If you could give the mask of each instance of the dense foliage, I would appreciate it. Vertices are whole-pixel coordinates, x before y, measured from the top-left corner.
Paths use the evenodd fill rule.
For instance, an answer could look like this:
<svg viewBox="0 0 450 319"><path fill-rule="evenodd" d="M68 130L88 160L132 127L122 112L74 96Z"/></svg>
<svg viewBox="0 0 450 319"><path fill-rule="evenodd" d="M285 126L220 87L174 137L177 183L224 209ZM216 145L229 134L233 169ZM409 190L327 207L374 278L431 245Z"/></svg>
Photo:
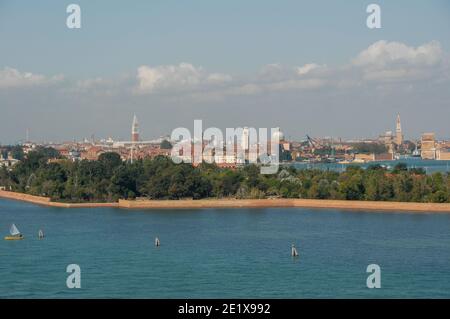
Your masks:
<svg viewBox="0 0 450 319"><path fill-rule="evenodd" d="M351 165L342 173L332 171L310 170L297 170L292 167L282 168L277 175L262 175L257 165L248 165L236 170L219 168L215 165L205 164L195 167L188 164L174 164L169 158L159 157L135 161L134 163L122 162L118 154L112 153L102 154L98 161L85 161L73 162L66 160L50 160L56 154L52 149L41 149L28 154L11 170L0 168L0 186L6 186L15 191L38 195L49 196L55 200L75 202L86 201L114 201L120 198L146 197L156 199L205 198L209 197L222 198L226 197L239 198L266 198L270 197L394 201L431 202L450 202L450 174L435 173L429 176L421 169L408 170L407 166L400 164L390 171L377 165L364 169Z"/></svg>
<svg viewBox="0 0 450 319"><path fill-rule="evenodd" d="M19 145L15 145L13 146L5 146L0 148L0 157L7 158L8 158L8 153L10 153L13 159L22 160L24 157L24 153L22 147Z"/></svg>

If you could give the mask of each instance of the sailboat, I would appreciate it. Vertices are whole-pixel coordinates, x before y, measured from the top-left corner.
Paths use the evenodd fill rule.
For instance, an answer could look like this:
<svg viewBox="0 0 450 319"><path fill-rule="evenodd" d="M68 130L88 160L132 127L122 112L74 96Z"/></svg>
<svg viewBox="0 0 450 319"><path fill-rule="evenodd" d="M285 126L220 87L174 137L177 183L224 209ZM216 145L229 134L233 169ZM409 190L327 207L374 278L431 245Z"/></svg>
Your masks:
<svg viewBox="0 0 450 319"><path fill-rule="evenodd" d="M294 244L292 244L291 252L291 256L294 257L298 257L299 255L297 250Z"/></svg>
<svg viewBox="0 0 450 319"><path fill-rule="evenodd" d="M24 238L23 236L18 229L15 224L12 224L10 228L10 236L5 236L4 240L20 240Z"/></svg>
<svg viewBox="0 0 450 319"><path fill-rule="evenodd" d="M160 241L158 237L156 237L155 240L155 246L158 247L160 246Z"/></svg>
<svg viewBox="0 0 450 319"><path fill-rule="evenodd" d="M40 229L38 233L38 237L39 239L43 239L44 238L44 234L42 230Z"/></svg>

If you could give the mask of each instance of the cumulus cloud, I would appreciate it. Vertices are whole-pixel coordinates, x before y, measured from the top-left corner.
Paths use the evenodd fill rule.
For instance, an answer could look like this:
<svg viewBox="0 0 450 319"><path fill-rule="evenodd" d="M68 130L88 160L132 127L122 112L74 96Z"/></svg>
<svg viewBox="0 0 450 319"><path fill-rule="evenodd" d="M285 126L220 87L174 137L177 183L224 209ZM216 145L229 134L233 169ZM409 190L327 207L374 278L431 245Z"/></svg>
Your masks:
<svg viewBox="0 0 450 319"><path fill-rule="evenodd" d="M444 53L439 42L433 41L414 47L398 42L378 41L360 52L345 65L331 67L326 65L312 62L297 66L286 66L279 63L267 64L254 74L232 76L228 74L207 71L203 67L184 62L179 64L154 66L142 65L134 73L112 78L98 77L75 81L64 81L65 85L60 88L64 91L79 94L90 94L110 96L125 93L144 94L162 94L166 96L194 96L198 98L203 95L207 98L221 99L227 96L240 96L257 95L269 92L313 90L325 87L347 90L375 82L387 84L395 82L411 83L420 80L447 81L450 77L449 59ZM36 86L40 86L60 81L63 77L59 76L50 77L21 71L7 67L0 71L0 89Z"/></svg>
<svg viewBox="0 0 450 319"><path fill-rule="evenodd" d="M352 60L352 65L362 71L364 80L374 81L383 81L414 80L434 77L438 77L444 69L444 56L443 51L439 42L435 41L430 42L417 47L412 47L402 43L396 42L378 41L361 52L356 58Z"/></svg>
<svg viewBox="0 0 450 319"><path fill-rule="evenodd" d="M327 82L326 76L327 66L314 63L306 64L300 67L288 67L277 63L275 64L269 64L263 67L253 82L259 85L260 89L258 92L266 91L267 92L273 91L294 90L300 90L315 89L324 86Z"/></svg>
<svg viewBox="0 0 450 319"><path fill-rule="evenodd" d="M102 96L114 96L130 92L130 91L135 83L134 78L127 74L122 74L121 76L108 78L102 77L96 77L87 79L79 80L64 89L64 92L75 94L86 94Z"/></svg>
<svg viewBox="0 0 450 319"><path fill-rule="evenodd" d="M266 64L256 74L245 77L232 77L226 74L206 72L202 67L197 67L189 63L181 63L177 65L158 66L154 67L142 66L138 68L137 77L137 91L141 93L172 92L185 93L198 97L202 95L208 97L212 96L216 99L228 96L247 95L255 95L267 92L306 90L312 90L322 88L326 86L337 89L351 89L375 82L383 83L402 82L409 82L431 78L437 81L448 73L448 63L439 42L434 41L415 47L398 42L390 42L382 40L374 43L359 53L345 65L330 67L326 65L312 62L299 66L285 66L279 63Z"/></svg>
<svg viewBox="0 0 450 319"><path fill-rule="evenodd" d="M8 67L6 67L2 70L0 70L0 89L5 89L26 87L50 84L60 81L64 78L60 76L47 77L43 75L30 73L31 72L21 72L16 69Z"/></svg>
<svg viewBox="0 0 450 319"><path fill-rule="evenodd" d="M306 75L318 70L322 70L326 69L326 65L319 65L315 63L308 63L310 64L306 64L300 67L297 67L296 70L298 75Z"/></svg>
<svg viewBox="0 0 450 319"><path fill-rule="evenodd" d="M221 84L232 81L232 77L229 75L218 73L208 73L201 67L197 67L189 63L181 63L178 65L167 65L152 67L144 65L139 67L137 72L138 88L138 93L153 93L163 91L182 91L196 89L200 88L202 85Z"/></svg>
<svg viewBox="0 0 450 319"><path fill-rule="evenodd" d="M210 74L207 78L207 82L212 83L224 83L231 82L233 78L230 75L218 73L212 73L214 74Z"/></svg>
<svg viewBox="0 0 450 319"><path fill-rule="evenodd" d="M397 42L388 42L383 40L374 43L366 49L361 52L353 61L355 65L360 66L368 66L366 65L381 67L401 65L429 66L433 66L442 61L443 53L439 42L435 41L416 47L410 47L405 44Z"/></svg>

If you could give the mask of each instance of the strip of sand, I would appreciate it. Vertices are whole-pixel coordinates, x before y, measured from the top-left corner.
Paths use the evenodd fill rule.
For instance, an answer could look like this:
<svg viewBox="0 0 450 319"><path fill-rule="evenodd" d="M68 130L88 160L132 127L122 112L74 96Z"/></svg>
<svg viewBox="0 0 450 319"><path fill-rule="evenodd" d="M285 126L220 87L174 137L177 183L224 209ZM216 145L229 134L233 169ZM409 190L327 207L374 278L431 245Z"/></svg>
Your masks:
<svg viewBox="0 0 450 319"><path fill-rule="evenodd" d="M202 200L145 200L141 201L119 200L119 207L123 208L138 209L181 209L204 208L257 208L280 207L314 208L325 209L344 209L359 210L382 211L417 212L450 213L450 203L441 204L437 203L418 203L396 202L362 201L332 200L302 199L241 199L237 200L231 199L204 199Z"/></svg>
<svg viewBox="0 0 450 319"><path fill-rule="evenodd" d="M118 202L112 203L69 203L55 202L51 201L51 199L47 197L37 196L26 194L14 192L0 190L0 198L3 198L15 200L53 207L72 208L81 208L104 207L118 207Z"/></svg>
<svg viewBox="0 0 450 319"><path fill-rule="evenodd" d="M450 203L422 203L400 202L364 201L332 200L302 199L230 199L174 200L121 200L111 203L69 203L53 202L50 198L0 190L0 198L4 198L22 201L51 207L76 208L114 207L132 209L190 209L213 208L258 208L281 207L315 208L324 209L343 209L377 211L386 211L434 213L450 213Z"/></svg>

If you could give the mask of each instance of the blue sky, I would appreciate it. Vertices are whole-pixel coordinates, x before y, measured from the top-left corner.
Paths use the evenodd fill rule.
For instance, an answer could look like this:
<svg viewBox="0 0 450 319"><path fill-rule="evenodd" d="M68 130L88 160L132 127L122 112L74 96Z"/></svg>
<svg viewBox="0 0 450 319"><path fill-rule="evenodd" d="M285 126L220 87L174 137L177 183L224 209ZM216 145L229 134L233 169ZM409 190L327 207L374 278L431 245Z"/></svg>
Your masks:
<svg viewBox="0 0 450 319"><path fill-rule="evenodd" d="M408 112L401 104L406 95L397 94L389 99L390 106L383 108L377 124L351 126L348 119L340 126L322 116L328 100L317 98L314 94L324 96L323 92L285 91L268 96L236 97L221 99L198 99L198 88L194 99L182 98L174 101L161 96L120 93L114 98L84 92L68 95L61 87L66 89L78 81L100 78L110 84L115 92L134 81L139 67L177 66L184 62L208 73L229 75L241 85L260 83L255 78L267 64L278 64L288 68L300 67L308 64L325 65L329 68L341 68L377 41L402 43L413 49L434 41L438 42L445 60L450 52L450 1L270 1L264 0L186 1L11 1L0 0L0 70L7 68L52 78L60 76L65 79L56 86L48 85L39 88L27 86L25 94L16 88L0 90L0 110L4 114L0 120L0 141L12 141L28 127L40 139L58 139L46 121L59 122L68 117L77 119L78 125L55 126L62 138L102 135L125 136L129 129L129 123L122 120L131 118L134 111L148 127L146 134L150 137L170 132L177 125L191 125L194 117L204 117L214 126L264 125L271 126L271 119L275 118L273 126L285 127L288 135L299 137L311 131L316 135L371 136L391 127L397 111ZM387 93L375 95L360 90L348 92L336 91L332 98L336 114L343 112L342 121L351 114L359 122L374 106L369 103L364 107L361 101L379 99ZM409 120L412 136L427 130L434 130L444 137L450 135L442 120L422 116L419 105L412 105L410 115L404 114L404 118ZM412 84L416 93L432 104L427 106L430 110L450 116L446 102L448 96L437 87L426 89L416 81ZM65 26L66 6L72 2L80 5L82 12L82 29L72 31ZM382 10L382 29L371 30L366 27L366 6L373 2L379 4ZM249 113L268 113L267 117L243 116L248 122L233 122L233 117L224 117L224 107L234 107L239 110L245 106ZM87 120L74 111L81 103L92 112L92 119ZM305 129L299 129L294 121L284 120L287 113L304 118ZM20 115L28 111L43 123L20 119ZM279 119L273 112L273 103L280 107ZM171 122L166 112L178 114L178 118ZM353 109L345 106L350 101L360 101ZM356 107L369 109L360 114L353 112ZM303 101L300 111L296 104L299 98ZM99 124L98 118L107 119ZM398 87L385 88L395 91ZM333 100L340 95L340 101Z"/></svg>
<svg viewBox="0 0 450 319"><path fill-rule="evenodd" d="M417 46L432 39L438 40L447 51L450 46L450 3L446 1L377 1L382 9L382 30L370 30L365 25L366 14L365 9L372 1L269 1L265 0L191 1L76 1L82 9L82 29L75 31L67 29L65 25L65 8L71 1L2 1L0 7L0 30L2 63L40 73L63 73L77 77L120 73L143 64L171 64L186 61L224 72L243 72L255 70L268 63L303 64L312 61L331 64L347 62L348 58L379 39L400 41Z"/></svg>

